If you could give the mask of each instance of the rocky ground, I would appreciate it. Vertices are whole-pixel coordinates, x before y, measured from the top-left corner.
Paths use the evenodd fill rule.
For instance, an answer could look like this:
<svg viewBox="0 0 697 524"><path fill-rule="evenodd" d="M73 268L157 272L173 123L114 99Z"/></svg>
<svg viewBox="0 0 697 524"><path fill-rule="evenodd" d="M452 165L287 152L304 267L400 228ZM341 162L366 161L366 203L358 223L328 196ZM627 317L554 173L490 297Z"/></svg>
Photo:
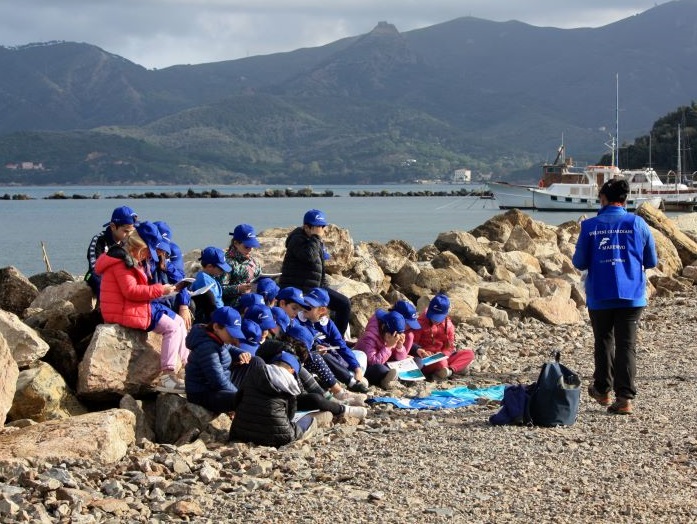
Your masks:
<svg viewBox="0 0 697 524"><path fill-rule="evenodd" d="M160 522L185 520L199 522L315 522L319 523L400 522L697 522L697 408L695 384L697 377L697 293L653 299L643 318L639 337L638 394L634 416L611 416L584 394L592 369L592 336L588 325L552 327L531 319L488 331L460 326L458 336L481 354L472 375L429 388L466 384L477 388L503 382L531 382L551 349L561 348L564 362L584 376L584 391L578 423L569 428L491 427L486 420L498 407L490 403L457 410L431 411L398 410L388 405L373 406L364 424L338 423L281 450L222 443L207 448L199 441L179 447L141 442L121 462L106 467L87 462L33 465L0 472L0 521L65 522Z"/></svg>

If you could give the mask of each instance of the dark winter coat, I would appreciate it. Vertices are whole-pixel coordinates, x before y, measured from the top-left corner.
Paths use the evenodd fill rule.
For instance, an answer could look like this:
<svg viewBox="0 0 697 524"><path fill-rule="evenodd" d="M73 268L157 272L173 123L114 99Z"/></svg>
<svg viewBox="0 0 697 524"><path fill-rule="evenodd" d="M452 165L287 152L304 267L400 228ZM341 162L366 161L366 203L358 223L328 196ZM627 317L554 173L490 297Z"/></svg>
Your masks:
<svg viewBox="0 0 697 524"><path fill-rule="evenodd" d="M286 250L281 270L282 274L278 282L281 288L292 286L301 289L304 293L316 287L325 287L324 258L323 241L316 235L308 236L302 227L298 227L289 234L285 242Z"/></svg>
<svg viewBox="0 0 697 524"><path fill-rule="evenodd" d="M297 405L295 395L279 390L273 383L267 366L261 358L254 356L249 364L247 373L238 393L234 416L230 431L230 441L251 442L261 445L278 447L289 443L299 438L304 431L292 421Z"/></svg>
<svg viewBox="0 0 697 524"><path fill-rule="evenodd" d="M187 394L198 394L210 392L225 391L237 392L237 389L231 380L230 371L233 360L238 359L240 350L228 344L224 344L214 333L206 329L204 324L196 324L191 329L186 339L186 345L190 352L186 366L185 387ZM231 352L235 353L234 357Z"/></svg>

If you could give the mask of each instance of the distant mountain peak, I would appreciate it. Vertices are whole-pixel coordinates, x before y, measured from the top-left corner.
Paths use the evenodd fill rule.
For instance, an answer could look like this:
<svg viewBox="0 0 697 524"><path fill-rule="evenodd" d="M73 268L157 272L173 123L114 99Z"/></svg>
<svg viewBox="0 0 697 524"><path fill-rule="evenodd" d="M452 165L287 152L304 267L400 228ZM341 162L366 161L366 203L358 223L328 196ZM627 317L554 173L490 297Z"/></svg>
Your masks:
<svg viewBox="0 0 697 524"><path fill-rule="evenodd" d="M377 36L389 35L390 36L395 36L400 34L396 27L392 24L388 22L384 21L380 21L375 27L369 34Z"/></svg>

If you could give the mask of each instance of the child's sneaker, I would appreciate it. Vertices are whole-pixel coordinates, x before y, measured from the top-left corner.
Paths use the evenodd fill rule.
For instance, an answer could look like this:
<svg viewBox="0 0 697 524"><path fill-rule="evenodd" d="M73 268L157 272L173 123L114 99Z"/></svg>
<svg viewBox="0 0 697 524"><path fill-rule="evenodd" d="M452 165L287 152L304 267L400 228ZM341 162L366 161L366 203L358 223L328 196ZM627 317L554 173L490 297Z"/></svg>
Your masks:
<svg viewBox="0 0 697 524"><path fill-rule="evenodd" d="M166 373L161 375L156 386L155 385L155 390L162 392L169 393L180 394L185 393L185 383L180 379L176 375L173 371L172 373Z"/></svg>
<svg viewBox="0 0 697 524"><path fill-rule="evenodd" d="M345 406L344 416L349 416L357 418L363 421L367 416L368 410L364 407L354 406Z"/></svg>
<svg viewBox="0 0 697 524"><path fill-rule="evenodd" d="M358 381L353 377L347 388L352 392L363 393L367 393L369 389L367 384L362 381Z"/></svg>
<svg viewBox="0 0 697 524"><path fill-rule="evenodd" d="M363 406L367 399L367 395L360 393L353 393L343 389L340 392L334 395L334 399L345 405L359 406Z"/></svg>
<svg viewBox="0 0 697 524"><path fill-rule="evenodd" d="M452 375L452 370L449 368L442 368L433 373L433 378L440 380L444 380L448 378Z"/></svg>

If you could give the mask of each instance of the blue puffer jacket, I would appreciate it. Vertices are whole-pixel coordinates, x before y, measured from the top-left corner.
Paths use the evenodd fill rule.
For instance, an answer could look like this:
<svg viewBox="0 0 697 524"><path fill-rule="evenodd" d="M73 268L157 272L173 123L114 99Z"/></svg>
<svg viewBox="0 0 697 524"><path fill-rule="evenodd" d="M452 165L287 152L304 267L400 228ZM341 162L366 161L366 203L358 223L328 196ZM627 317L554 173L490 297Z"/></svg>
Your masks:
<svg viewBox="0 0 697 524"><path fill-rule="evenodd" d="M628 212L622 207L609 205L602 208L596 217L585 220L581 223L581 230L572 260L575 267L581 270L588 270L586 281L586 300L588 309L610 309L624 307L642 307L647 305L645 269L656 267L657 257L654 240L647 224L642 218Z"/></svg>
<svg viewBox="0 0 697 524"><path fill-rule="evenodd" d="M231 380L230 369L233 361L237 361L241 351L233 346L224 343L211 331L203 324L196 324L191 329L186 339L186 344L190 351L185 373L185 389L187 394L198 394L219 391L229 391L236 392L237 388Z"/></svg>

